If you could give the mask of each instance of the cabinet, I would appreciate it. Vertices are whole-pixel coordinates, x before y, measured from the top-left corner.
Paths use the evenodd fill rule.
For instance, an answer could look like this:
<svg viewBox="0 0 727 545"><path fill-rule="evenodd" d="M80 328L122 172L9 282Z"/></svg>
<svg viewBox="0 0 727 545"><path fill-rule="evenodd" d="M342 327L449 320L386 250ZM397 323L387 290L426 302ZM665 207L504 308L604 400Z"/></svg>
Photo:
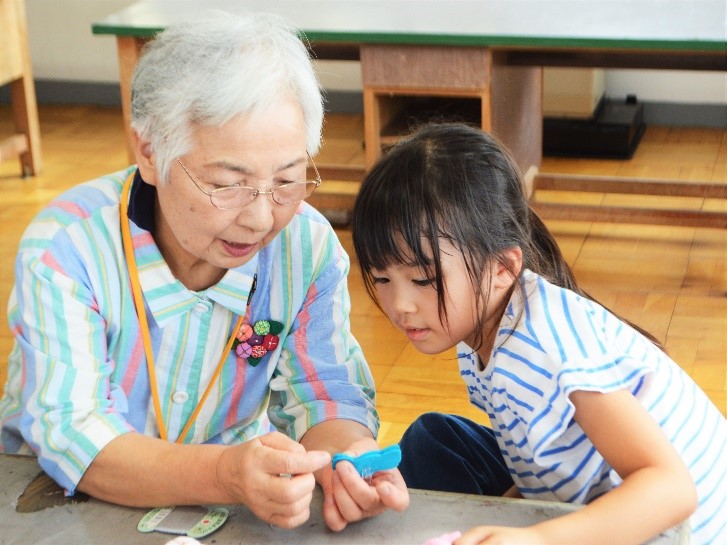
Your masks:
<svg viewBox="0 0 727 545"><path fill-rule="evenodd" d="M478 47L418 46L363 44L360 50L364 111L364 139L367 170L374 164L384 150L421 123L430 120L466 122L494 135L510 150L530 187L541 161L542 133L542 100L541 89L542 69L538 67L508 65L504 54L490 48Z"/></svg>

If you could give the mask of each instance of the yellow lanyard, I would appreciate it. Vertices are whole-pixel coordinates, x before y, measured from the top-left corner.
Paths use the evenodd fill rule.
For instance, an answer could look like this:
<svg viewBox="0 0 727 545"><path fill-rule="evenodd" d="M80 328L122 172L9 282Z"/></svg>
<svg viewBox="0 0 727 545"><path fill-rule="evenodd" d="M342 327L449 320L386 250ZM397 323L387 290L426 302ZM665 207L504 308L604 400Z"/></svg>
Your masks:
<svg viewBox="0 0 727 545"><path fill-rule="evenodd" d="M147 362L147 366L154 409L158 428L161 439L167 440L167 433L163 418L156 377L150 333L144 305L138 270L133 249L128 216L128 203L130 190L134 177L133 172L125 182L121 195L120 210L120 220L123 245L129 272L133 298L143 342ZM210 393L220 374L223 366L230 352L237 333L243 322L245 316L239 316L220 358L214 373L197 405L175 443L182 443ZM253 281L253 287L248 298L248 306L254 289L255 281Z"/></svg>

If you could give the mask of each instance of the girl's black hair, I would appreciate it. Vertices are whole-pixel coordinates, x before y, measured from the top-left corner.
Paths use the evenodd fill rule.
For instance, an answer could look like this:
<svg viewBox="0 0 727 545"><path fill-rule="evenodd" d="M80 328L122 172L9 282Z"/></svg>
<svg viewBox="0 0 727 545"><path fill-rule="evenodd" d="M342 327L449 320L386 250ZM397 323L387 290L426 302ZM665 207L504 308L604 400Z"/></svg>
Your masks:
<svg viewBox="0 0 727 545"><path fill-rule="evenodd" d="M482 288L489 264L494 258L509 268L509 263L501 257L505 249L519 247L523 254L523 267L541 275L549 281L595 301L579 287L553 236L530 206L517 166L503 147L489 134L461 123L433 123L425 125L390 149L366 175L356 199L352 215L353 242L367 292L378 303L371 271L385 269L388 265L403 264L415 266L429 272L437 290L440 317L446 324L445 288L441 267L440 239L446 240L461 251L475 293L479 318L477 331L483 333L476 339L479 349L485 330L485 311L488 295ZM660 343L646 331L630 324L660 347Z"/></svg>

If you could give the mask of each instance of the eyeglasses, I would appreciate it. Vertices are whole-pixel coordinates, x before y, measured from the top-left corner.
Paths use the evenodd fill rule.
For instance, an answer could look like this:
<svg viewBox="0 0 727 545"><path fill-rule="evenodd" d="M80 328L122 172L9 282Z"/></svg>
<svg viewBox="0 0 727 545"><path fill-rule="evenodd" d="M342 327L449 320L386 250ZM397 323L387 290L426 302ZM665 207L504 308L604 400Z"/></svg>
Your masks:
<svg viewBox="0 0 727 545"><path fill-rule="evenodd" d="M293 182L285 182L281 185L264 191L255 188L244 186L223 187L211 190L207 190L200 185L180 160L176 159L189 178L199 190L210 198L210 202L217 208L223 210L232 210L241 208L252 202L259 195L270 195L275 203L281 205L290 205L298 203L312 194L322 182L320 175L315 164L308 154L311 165L315 171L316 179L312 180Z"/></svg>

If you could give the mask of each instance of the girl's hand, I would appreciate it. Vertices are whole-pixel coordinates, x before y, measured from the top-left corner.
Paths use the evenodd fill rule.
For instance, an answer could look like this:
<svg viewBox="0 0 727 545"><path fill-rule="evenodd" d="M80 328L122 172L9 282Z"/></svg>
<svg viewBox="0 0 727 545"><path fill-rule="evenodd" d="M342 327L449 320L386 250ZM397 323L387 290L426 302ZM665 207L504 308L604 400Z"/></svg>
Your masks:
<svg viewBox="0 0 727 545"><path fill-rule="evenodd" d="M303 446L279 432L273 432L225 450L219 460L217 476L219 481L230 496L230 503L243 503L259 518L269 524L289 529L296 527L307 521L310 515L310 505L315 484L314 472L331 463L330 453L321 451L306 451Z"/></svg>
<svg viewBox="0 0 727 545"><path fill-rule="evenodd" d="M404 511L409 505L408 490L398 469L378 472L368 479L362 478L350 462L342 461L336 465L336 471L329 466L325 469L320 481L323 489L324 497L323 514L327 525L331 530L339 531L345 528L348 523L375 516L389 509ZM364 439L353 443L345 452L356 457L370 450L376 450L380 448L373 439Z"/></svg>
<svg viewBox="0 0 727 545"><path fill-rule="evenodd" d="M546 541L537 531L532 528L516 528L496 526L479 526L471 529L465 533L460 538L453 542L454 545L546 545Z"/></svg>

